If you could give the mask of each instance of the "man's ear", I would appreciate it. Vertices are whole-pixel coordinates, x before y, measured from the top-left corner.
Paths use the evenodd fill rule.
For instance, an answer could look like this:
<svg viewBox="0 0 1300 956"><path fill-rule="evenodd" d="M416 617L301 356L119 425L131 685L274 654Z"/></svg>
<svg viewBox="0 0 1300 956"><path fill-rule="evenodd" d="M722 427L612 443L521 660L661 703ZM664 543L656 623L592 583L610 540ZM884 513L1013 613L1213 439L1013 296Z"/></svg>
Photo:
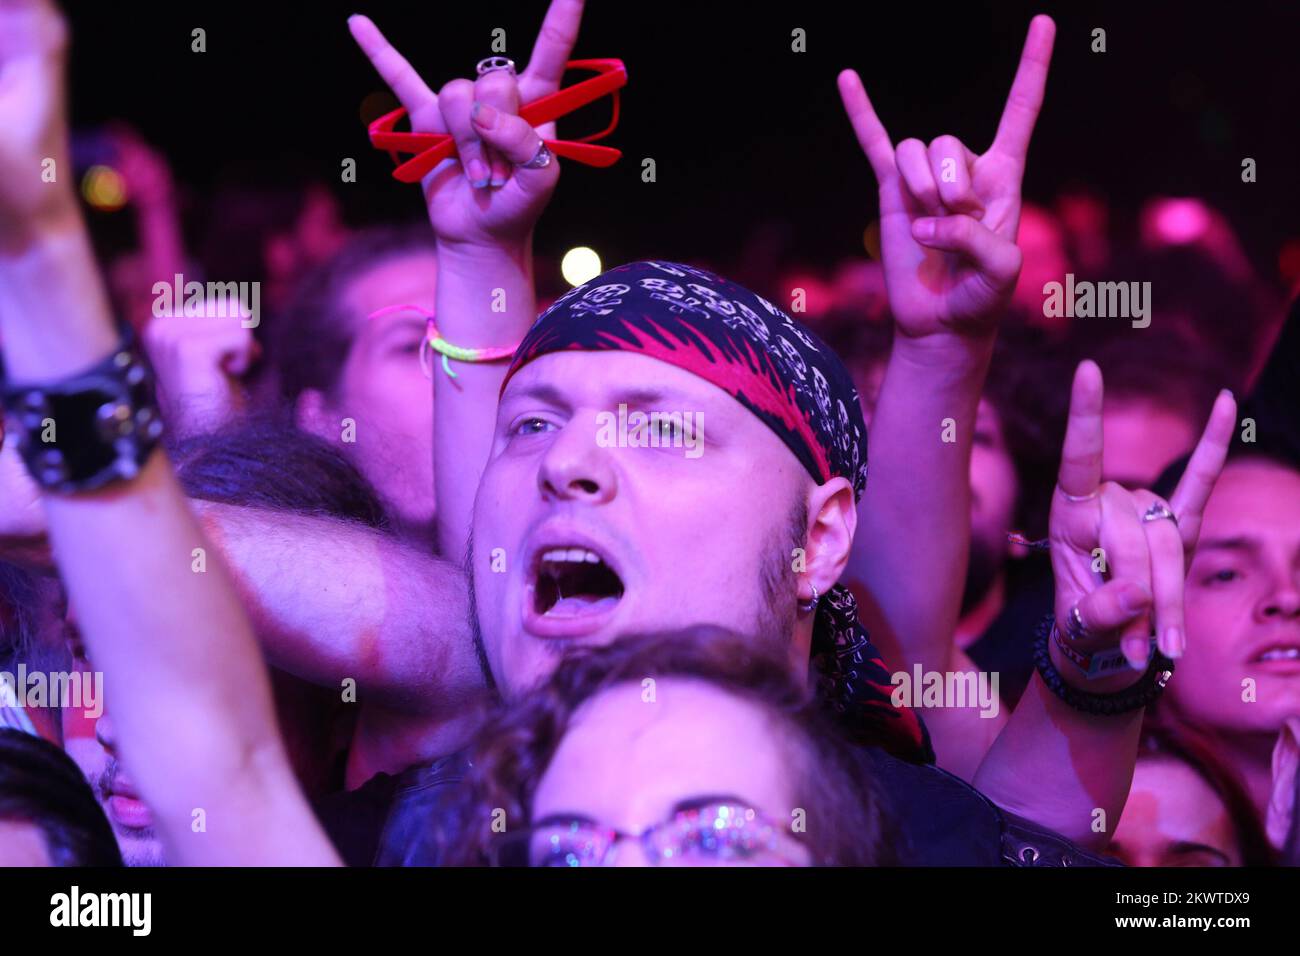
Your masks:
<svg viewBox="0 0 1300 956"><path fill-rule="evenodd" d="M808 498L807 565L806 579L816 587L818 595L825 595L839 580L844 571L850 556L857 523L857 510L852 486L844 477L835 477L825 484L814 487ZM812 596L800 593L800 599L805 600Z"/></svg>
<svg viewBox="0 0 1300 956"><path fill-rule="evenodd" d="M332 442L338 437L339 426L328 413L326 400L323 393L315 389L304 389L295 402L294 412L295 424L303 431Z"/></svg>

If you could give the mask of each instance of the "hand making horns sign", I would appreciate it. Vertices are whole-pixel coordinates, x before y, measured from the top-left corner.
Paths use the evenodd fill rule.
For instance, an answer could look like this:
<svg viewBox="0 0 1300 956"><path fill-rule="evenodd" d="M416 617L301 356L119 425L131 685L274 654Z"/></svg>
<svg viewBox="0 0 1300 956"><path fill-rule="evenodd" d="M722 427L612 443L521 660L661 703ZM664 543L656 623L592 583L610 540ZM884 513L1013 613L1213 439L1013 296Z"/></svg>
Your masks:
<svg viewBox="0 0 1300 956"><path fill-rule="evenodd" d="M559 166L554 158L542 165L548 155L540 141L554 137L554 123L534 129L517 115L521 103L528 103L559 89L567 61L576 40L583 10L583 0L552 0L526 68L517 75L512 62L500 57L474 80L459 78L449 81L435 94L405 58L387 40L368 17L357 15L348 20L353 37L409 114L412 132L449 133L455 141L459 159L445 160L424 177L422 186L434 231L443 242L492 245L501 240L526 236L541 214L558 180Z"/></svg>
<svg viewBox="0 0 1300 956"><path fill-rule="evenodd" d="M1023 257L1015 244L1021 205L1020 190L1028 146L1043 99L1055 32L1052 18L1040 15L1032 20L1019 65L992 146L978 156L952 135L939 136L927 146L917 139L905 139L894 148L855 70L844 70L837 79L844 106L878 182L882 255L890 306L901 334L916 338L943 331L978 332L994 328L1015 287Z"/></svg>

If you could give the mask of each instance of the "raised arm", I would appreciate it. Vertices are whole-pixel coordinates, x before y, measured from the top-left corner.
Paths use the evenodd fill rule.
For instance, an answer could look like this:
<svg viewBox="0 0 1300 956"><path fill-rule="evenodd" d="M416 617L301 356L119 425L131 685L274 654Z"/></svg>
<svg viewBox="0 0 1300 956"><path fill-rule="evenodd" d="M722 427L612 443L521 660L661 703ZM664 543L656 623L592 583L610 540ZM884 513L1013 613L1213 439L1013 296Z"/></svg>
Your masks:
<svg viewBox="0 0 1300 956"><path fill-rule="evenodd" d="M460 714L483 682L473 649L465 575L459 564L437 559L391 535L352 522L191 499L190 504L208 540L192 547L214 546L225 559L267 659L276 667L322 686L339 688L343 679L355 680L358 694L386 708L429 718ZM0 559L44 573L55 573L45 514L38 489L25 470L12 435L0 450Z"/></svg>
<svg viewBox="0 0 1300 956"><path fill-rule="evenodd" d="M193 501L204 532L231 569L238 592L270 664L321 686L339 688L343 679L355 679L358 696L394 710L427 716L452 716L462 712L483 683L469 624L468 589L461 566L429 556L393 536L347 521Z"/></svg>
<svg viewBox="0 0 1300 956"><path fill-rule="evenodd" d="M413 131L447 133L454 137L459 157L436 166L421 183L438 246L439 271L436 295L436 324L441 335L456 346L471 348L514 348L537 316L532 260L533 230L559 179L558 160L540 168L520 168L536 156L541 138L554 138L553 123L535 130L516 115L520 106L559 89L565 65L576 40L583 8L583 0L552 0L527 66L517 77L505 70L492 71L472 80L459 78L446 83L436 94L366 16L354 16L348 21L353 36L409 114ZM458 561L465 553L474 496L489 453L497 400L507 363L454 363L455 379L434 365L434 459L440 554Z"/></svg>
<svg viewBox="0 0 1300 956"><path fill-rule="evenodd" d="M136 477L96 490L44 495L54 553L92 656L103 671L125 758L156 818L172 859L187 864L324 864L338 862L295 782L277 731L267 675L223 560L211 553L204 574L192 572L190 550L204 538L161 452L152 454ZM8 381L36 386L65 379L106 359L118 342L72 189L62 91L66 27L49 0L27 0L0 5L0 214L5 240L0 256L0 314ZM42 160L56 162L56 182L41 181ZM206 829L192 826L201 809Z"/></svg>
<svg viewBox="0 0 1300 956"><path fill-rule="evenodd" d="M1014 290L1022 257L1015 243L1021 206L1020 190L1028 147L1044 93L1056 27L1048 16L1031 21L1019 66L992 146L978 156L953 136L939 136L927 146L913 138L893 146L855 71L841 72L838 85L846 110L878 182L883 267L896 334L871 426L870 478L859 509L859 523L849 573L867 587L887 628L880 641L898 667L920 664L926 671L945 672L962 669L954 643L969 547L970 511L969 465L978 404L999 323ZM926 715L941 763L945 753L987 748L1001 721L982 719L974 708ZM951 419L953 442L942 436Z"/></svg>
<svg viewBox="0 0 1300 956"><path fill-rule="evenodd" d="M1143 678L1151 633L1157 635L1159 650L1173 660L1183 655L1186 637L1183 600L1185 573L1197 542L1203 510L1225 461L1234 428L1236 404L1229 392L1221 393L1182 479L1166 505L1148 490L1130 491L1112 482L1102 482L1102 377L1097 365L1085 361L1076 372L1057 488L1053 498L1049 538L1055 583L1055 623L1062 640L1048 640L1052 665L1069 687L1095 695L1118 695ZM974 784L998 804L1095 850L1106 847L1126 800L1135 763L1143 707L1112 715L1088 712L1063 701L1037 673L976 774ZM1077 657L1095 657L1119 647L1130 665L1111 675L1090 678L1062 652L1065 646Z"/></svg>

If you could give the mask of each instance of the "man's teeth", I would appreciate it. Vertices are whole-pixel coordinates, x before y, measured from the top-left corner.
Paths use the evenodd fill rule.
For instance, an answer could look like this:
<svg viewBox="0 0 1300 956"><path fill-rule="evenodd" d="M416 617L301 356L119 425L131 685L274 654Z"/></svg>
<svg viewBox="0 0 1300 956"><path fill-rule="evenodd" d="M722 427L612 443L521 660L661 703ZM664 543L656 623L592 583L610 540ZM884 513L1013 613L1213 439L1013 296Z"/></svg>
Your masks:
<svg viewBox="0 0 1300 956"><path fill-rule="evenodd" d="M1288 647L1271 649L1260 656L1259 660L1264 661L1287 660L1296 660L1300 659L1300 647Z"/></svg>
<svg viewBox="0 0 1300 956"><path fill-rule="evenodd" d="M543 553L542 558L543 562L554 562L591 563L595 564L600 563L602 559L592 551L582 548L565 548L552 549Z"/></svg>

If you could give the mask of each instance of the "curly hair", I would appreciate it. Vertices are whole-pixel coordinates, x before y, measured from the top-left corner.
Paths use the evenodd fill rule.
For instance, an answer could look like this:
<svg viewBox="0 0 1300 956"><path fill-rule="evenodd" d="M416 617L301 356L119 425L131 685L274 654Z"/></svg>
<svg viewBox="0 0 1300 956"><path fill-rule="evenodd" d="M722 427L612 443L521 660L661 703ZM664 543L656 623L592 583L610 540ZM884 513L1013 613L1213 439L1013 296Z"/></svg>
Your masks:
<svg viewBox="0 0 1300 956"><path fill-rule="evenodd" d="M678 632L640 635L619 640L609 646L583 650L565 658L546 683L487 722L472 749L471 768L458 812L451 814L455 835L449 838L448 862L454 865L484 865L491 857L494 824L502 810L512 826L531 826L531 807L539 784L582 705L615 686L641 683L646 677L701 680L762 709L779 729L799 807L811 823L801 837L815 865L886 865L895 859L882 838L886 815L875 783L856 751L825 713L807 682L797 681L777 650L755 649L755 642L718 628L705 626Z"/></svg>

